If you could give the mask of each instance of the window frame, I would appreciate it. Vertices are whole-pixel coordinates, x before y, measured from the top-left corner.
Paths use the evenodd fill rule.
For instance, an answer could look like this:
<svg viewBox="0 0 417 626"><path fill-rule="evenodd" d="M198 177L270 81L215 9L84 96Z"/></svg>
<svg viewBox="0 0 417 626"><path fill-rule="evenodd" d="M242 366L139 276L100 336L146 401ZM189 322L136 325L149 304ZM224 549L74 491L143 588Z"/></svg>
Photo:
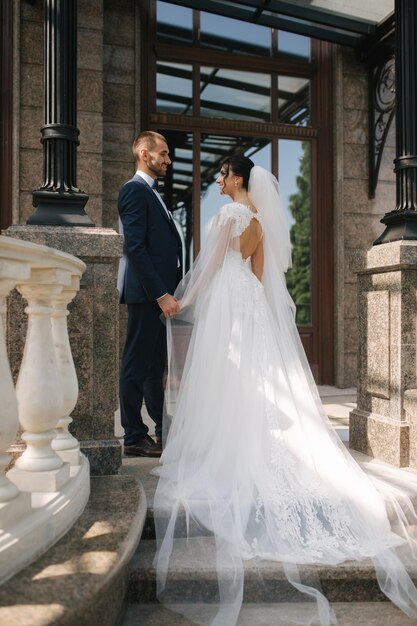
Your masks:
<svg viewBox="0 0 417 626"><path fill-rule="evenodd" d="M333 44L318 40L312 40L311 59L305 61L277 56L259 57L221 52L208 48L199 47L197 37L199 22L198 10L193 11L194 36L192 45L159 44L157 40L156 11L156 0L144 3L141 16L142 34L141 75L143 79L141 105L141 129L193 131L194 171L193 185L194 211L194 247L194 256L198 253L200 246L200 177L199 156L202 133L236 135L270 138L272 151L272 170L275 175L278 171L278 139L306 140L311 142L311 236L312 240L311 251L312 326L299 326L299 333L310 362L316 381L321 384L334 384L334 270L333 225L333 71L335 48ZM275 75L302 77L310 80L310 126L300 126L276 122L278 103L278 80L273 78L271 88L271 122L263 122L217 118L202 118L199 114L199 66L219 67L229 69L267 73ZM170 114L156 111L156 61L191 64L193 68L193 115Z"/></svg>

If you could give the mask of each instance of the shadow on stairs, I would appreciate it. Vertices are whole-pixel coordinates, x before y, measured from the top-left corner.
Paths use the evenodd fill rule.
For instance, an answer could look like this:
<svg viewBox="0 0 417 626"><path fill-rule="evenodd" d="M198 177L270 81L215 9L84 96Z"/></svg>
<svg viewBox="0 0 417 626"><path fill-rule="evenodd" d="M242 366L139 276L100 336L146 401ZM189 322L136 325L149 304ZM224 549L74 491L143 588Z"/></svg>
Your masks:
<svg viewBox="0 0 417 626"><path fill-rule="evenodd" d="M0 625L8 626L121 626L125 615L130 562L139 542L146 516L146 498L143 488L135 477L123 475L91 477L91 496L86 508L69 532L40 558L0 587Z"/></svg>

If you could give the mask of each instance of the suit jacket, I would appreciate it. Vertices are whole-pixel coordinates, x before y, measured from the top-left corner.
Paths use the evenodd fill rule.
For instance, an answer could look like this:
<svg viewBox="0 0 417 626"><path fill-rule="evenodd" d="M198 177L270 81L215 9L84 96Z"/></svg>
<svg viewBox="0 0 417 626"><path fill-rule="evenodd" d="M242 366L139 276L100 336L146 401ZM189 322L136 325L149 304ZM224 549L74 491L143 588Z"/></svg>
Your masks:
<svg viewBox="0 0 417 626"><path fill-rule="evenodd" d="M182 260L181 239L174 223L169 217L154 192L142 177L136 175L126 183L119 192L118 207L120 219L123 227L124 243L124 255L120 265L118 282L120 301L127 304L142 303L155 300L166 293L173 293L181 274L181 268L178 268L178 260Z"/></svg>

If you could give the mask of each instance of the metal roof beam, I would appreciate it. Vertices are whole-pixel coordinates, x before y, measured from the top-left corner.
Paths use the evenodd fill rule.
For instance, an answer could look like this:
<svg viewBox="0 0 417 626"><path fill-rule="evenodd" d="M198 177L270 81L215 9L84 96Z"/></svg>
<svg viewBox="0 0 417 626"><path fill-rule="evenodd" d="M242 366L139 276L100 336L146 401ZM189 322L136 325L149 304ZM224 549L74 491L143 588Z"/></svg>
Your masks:
<svg viewBox="0 0 417 626"><path fill-rule="evenodd" d="M376 24L372 21L361 18L353 18L337 12L330 11L316 7L301 6L285 0L270 0L267 5L261 10L280 15L286 15L290 17L304 21L308 21L336 28L354 33L367 35L371 33L375 30ZM254 0L238 0L236 3L247 6L254 7Z"/></svg>
<svg viewBox="0 0 417 626"><path fill-rule="evenodd" d="M347 46L356 48L361 41L363 34L362 30L358 27L358 32L321 23L313 24L311 19L308 22L300 20L298 16L276 17L272 14L264 15L262 12L259 17L255 19L255 13L249 9L256 9L250 0L239 0L240 7L246 6L250 8L240 8L236 5L226 5L220 0L170 0L171 3L208 12L230 18L245 21L267 27L274 28L310 37L317 38ZM376 28L369 23L369 28L366 33L371 34Z"/></svg>

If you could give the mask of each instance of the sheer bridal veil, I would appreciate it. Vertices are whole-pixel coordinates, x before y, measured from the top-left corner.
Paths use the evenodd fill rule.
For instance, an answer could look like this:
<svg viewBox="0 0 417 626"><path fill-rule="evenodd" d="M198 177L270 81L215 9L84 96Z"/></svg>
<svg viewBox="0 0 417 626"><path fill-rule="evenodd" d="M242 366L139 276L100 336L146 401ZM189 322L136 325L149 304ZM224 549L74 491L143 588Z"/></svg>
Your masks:
<svg viewBox="0 0 417 626"><path fill-rule="evenodd" d="M320 587L320 569L314 566L333 566L347 560L373 560L381 590L407 614L417 618L417 591L396 548L405 550L414 569L417 555L409 527L417 521L410 500L399 501L396 493L363 472L333 430L325 414L295 324L295 307L286 288L285 273L291 264L290 236L276 178L261 167L253 166L249 180L249 197L258 211L263 230L264 267L262 282L265 299L254 285L253 296L266 311L254 329L230 294L230 266L239 250L239 237L233 236L233 211L224 206L215 220L205 246L174 295L181 300L181 313L167 324L169 368L166 391L169 430L160 468L156 472L160 477L154 503L157 544L156 567L159 599L166 605L189 616L193 623L232 626L237 623L244 587L244 561L260 559L279 562L289 584L311 603L303 618L280 617L278 609L272 624L318 624L325 626L335 623L334 615ZM203 610L190 603L197 581L190 580L179 593L174 571L178 554L188 556L191 568L217 574L218 596L209 598ZM242 356L253 335L261 341L266 332L265 350L258 353L251 346L247 362ZM251 384L257 404L242 399ZM241 367L226 370L225 353ZM212 548L209 553L202 548L207 538ZM242 330L242 318L249 332L249 340ZM221 406L222 422L214 428ZM236 280L247 280L237 269ZM236 405L241 413L233 418ZM245 450L256 450L244 456Z"/></svg>

